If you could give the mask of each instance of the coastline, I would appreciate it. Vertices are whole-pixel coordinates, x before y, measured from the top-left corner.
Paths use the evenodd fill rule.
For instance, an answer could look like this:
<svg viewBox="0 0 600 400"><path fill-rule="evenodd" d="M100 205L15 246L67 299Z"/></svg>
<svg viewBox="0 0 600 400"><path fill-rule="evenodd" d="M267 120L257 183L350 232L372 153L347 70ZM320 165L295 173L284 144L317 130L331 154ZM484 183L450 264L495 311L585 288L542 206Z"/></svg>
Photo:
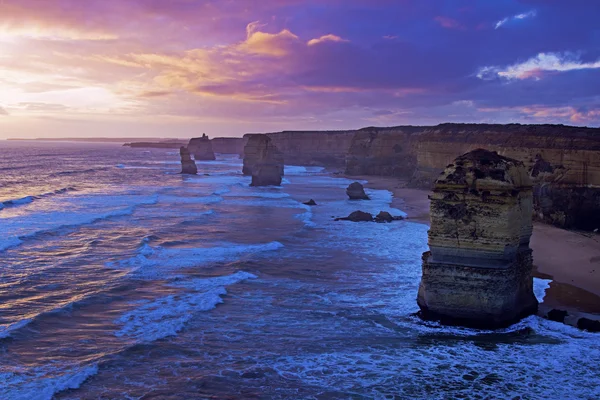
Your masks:
<svg viewBox="0 0 600 400"><path fill-rule="evenodd" d="M559 308L581 313L600 315L600 234L585 234L574 231L569 231L535 221L531 240L534 262L534 277L552 280L540 308ZM391 177L367 176L343 176L349 179L368 181L365 188L390 190L393 194L392 206L406 212L409 220L429 225L429 207L428 190L407 188L405 181Z"/></svg>

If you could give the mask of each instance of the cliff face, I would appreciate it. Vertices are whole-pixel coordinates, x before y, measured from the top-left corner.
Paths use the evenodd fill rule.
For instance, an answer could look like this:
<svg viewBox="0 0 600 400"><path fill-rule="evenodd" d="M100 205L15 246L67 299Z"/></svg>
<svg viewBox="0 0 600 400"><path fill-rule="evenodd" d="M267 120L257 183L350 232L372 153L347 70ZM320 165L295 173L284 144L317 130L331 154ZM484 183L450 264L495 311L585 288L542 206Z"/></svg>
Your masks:
<svg viewBox="0 0 600 400"><path fill-rule="evenodd" d="M195 160L204 160L209 161L217 159L214 154L211 141L205 133L203 136L198 138L192 138L187 146L189 150L194 156Z"/></svg>
<svg viewBox="0 0 600 400"><path fill-rule="evenodd" d="M237 154L243 157L244 149L244 138L234 138L224 137L222 138L215 138L211 139L212 148L215 153L226 154Z"/></svg>
<svg viewBox="0 0 600 400"><path fill-rule="evenodd" d="M444 124L433 127L415 127L373 128L357 131L350 147L346 162L346 173L353 175L390 175L408 179L413 187L430 188L441 171L457 156L478 148L484 148L496 151L500 154L523 162L534 184L534 205L537 217L559 226L592 229L600 227L600 129L572 127L557 125L528 125Z"/></svg>
<svg viewBox="0 0 600 400"><path fill-rule="evenodd" d="M387 129L375 128L366 128L356 131L351 141L346 157L346 173L350 175L372 175L395 176L406 178L411 177L416 165L416 156L411 146L411 137L420 128L410 127L400 127Z"/></svg>
<svg viewBox="0 0 600 400"><path fill-rule="evenodd" d="M284 156L287 163L293 165L305 165L336 166L343 167L349 147L354 135L355 131L283 131L285 132L271 133L266 134L270 137L274 144Z"/></svg>
<svg viewBox="0 0 600 400"><path fill-rule="evenodd" d="M446 168L436 181L431 199L431 227L428 234L430 251L423 254L423 274L418 295L418 303L425 318L440 319L444 322L491 328L509 325L522 317L537 312L537 302L533 293L532 259L529 241L532 231L532 184L527 171L521 162L501 156L494 152L478 149L459 157Z"/></svg>

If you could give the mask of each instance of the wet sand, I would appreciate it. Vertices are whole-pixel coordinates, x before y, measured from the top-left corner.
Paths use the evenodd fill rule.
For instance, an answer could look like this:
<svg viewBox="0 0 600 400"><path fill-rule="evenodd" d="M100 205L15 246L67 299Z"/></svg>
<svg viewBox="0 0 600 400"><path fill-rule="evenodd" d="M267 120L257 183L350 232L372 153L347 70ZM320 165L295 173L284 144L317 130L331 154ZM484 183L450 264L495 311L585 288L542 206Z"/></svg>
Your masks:
<svg viewBox="0 0 600 400"><path fill-rule="evenodd" d="M600 234L595 234L570 231L541 223L534 223L534 229L531 241L534 260L534 276L554 280L546 292L545 305L554 308L562 308L600 315ZM401 180L389 177L355 176L347 178L368 181L367 188L378 189L386 189L392 191L394 195L392 206L401 209L407 213L409 219L429 225L429 191L404 187L406 183Z"/></svg>

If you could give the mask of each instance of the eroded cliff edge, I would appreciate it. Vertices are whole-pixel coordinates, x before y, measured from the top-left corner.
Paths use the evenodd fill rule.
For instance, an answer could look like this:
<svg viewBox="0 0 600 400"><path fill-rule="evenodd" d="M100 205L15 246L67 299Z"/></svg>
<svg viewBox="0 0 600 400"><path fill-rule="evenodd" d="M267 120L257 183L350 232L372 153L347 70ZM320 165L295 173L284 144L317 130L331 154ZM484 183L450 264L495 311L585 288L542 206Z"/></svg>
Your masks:
<svg viewBox="0 0 600 400"><path fill-rule="evenodd" d="M522 161L534 184L534 205L537 218L562 227L592 230L600 227L600 129L553 125L527 125L513 124L505 125L483 124L443 124L429 127L401 126L390 128L366 128L356 131L349 148L346 160L346 173L350 175L376 175L395 176L408 180L411 186L429 189L438 175L455 157L481 147L495 151L501 155Z"/></svg>

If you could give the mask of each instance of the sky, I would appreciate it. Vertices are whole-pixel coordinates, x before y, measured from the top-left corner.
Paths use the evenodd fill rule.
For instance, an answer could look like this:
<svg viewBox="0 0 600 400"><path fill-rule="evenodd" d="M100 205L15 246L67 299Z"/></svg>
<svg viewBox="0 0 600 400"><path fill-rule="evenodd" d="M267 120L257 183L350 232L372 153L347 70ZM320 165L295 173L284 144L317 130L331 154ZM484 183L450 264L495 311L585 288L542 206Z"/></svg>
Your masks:
<svg viewBox="0 0 600 400"><path fill-rule="evenodd" d="M192 137L205 132L211 136L239 136L249 132L356 129L367 126L428 125L449 122L510 123L553 123L600 127L600 0L0 0L0 138L15 137Z"/></svg>

